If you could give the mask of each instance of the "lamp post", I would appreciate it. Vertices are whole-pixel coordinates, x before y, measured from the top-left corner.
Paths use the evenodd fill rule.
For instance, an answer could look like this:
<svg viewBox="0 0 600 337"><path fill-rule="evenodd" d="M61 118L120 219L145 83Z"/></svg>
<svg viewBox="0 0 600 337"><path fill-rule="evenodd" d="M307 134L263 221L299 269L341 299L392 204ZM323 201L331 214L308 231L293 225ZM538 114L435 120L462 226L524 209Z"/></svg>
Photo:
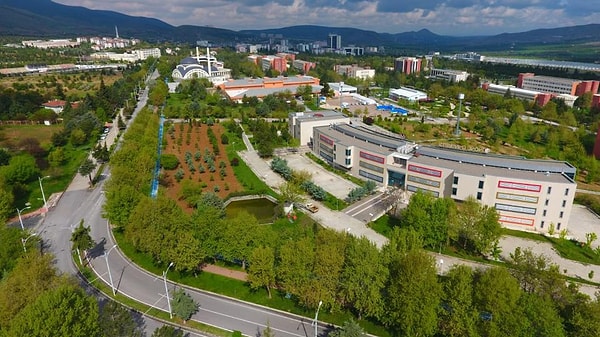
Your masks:
<svg viewBox="0 0 600 337"><path fill-rule="evenodd" d="M27 203L25 208L21 209L18 209L17 207L18 216L20 224L21 227L23 231L25 230L24 227L23 220L22 222L21 212L27 209L31 208L31 206Z"/></svg>
<svg viewBox="0 0 600 337"><path fill-rule="evenodd" d="M455 136L459 136L461 132L460 129L460 119L462 104L462 100L464 99L464 95L463 93L459 93L458 95L459 103L459 107L457 117L457 121L456 125Z"/></svg>
<svg viewBox="0 0 600 337"><path fill-rule="evenodd" d="M45 176L43 177L38 177L40 187L42 195L42 197L44 204L44 208L47 212L47 202L44 191L42 183L42 180L46 178L48 178L51 176Z"/></svg>
<svg viewBox="0 0 600 337"><path fill-rule="evenodd" d="M318 306L318 307L316 311L315 316L313 323L314 327L314 337L317 337L318 331L318 316L320 308L322 305L322 300L320 300Z"/></svg>
<svg viewBox="0 0 600 337"><path fill-rule="evenodd" d="M21 238L21 240L23 247L24 252L26 253L26 242L32 237L37 235L37 233L33 233L26 238L25 239Z"/></svg>
<svg viewBox="0 0 600 337"><path fill-rule="evenodd" d="M339 85L340 104L340 112L344 111L343 110L343 101L342 103L343 97L342 99L343 88L344 82L340 82Z"/></svg>
<svg viewBox="0 0 600 337"><path fill-rule="evenodd" d="M105 261L106 263L109 276L109 279L113 294L114 297L116 294L116 290L114 286L113 280L108 261L108 256L111 251L118 246L115 244L105 253L104 254Z"/></svg>
<svg viewBox="0 0 600 337"><path fill-rule="evenodd" d="M171 306L170 301L167 284L166 278L168 271L174 264L175 263L171 262L163 273L163 278L165 289L169 313L171 319L173 318Z"/></svg>

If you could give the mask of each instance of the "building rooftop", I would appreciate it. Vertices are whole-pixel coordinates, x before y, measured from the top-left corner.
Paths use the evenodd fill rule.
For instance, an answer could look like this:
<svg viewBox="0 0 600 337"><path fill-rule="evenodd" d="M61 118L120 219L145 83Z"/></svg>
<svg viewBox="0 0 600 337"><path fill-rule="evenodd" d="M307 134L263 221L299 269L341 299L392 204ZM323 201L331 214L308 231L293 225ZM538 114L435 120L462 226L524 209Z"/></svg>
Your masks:
<svg viewBox="0 0 600 337"><path fill-rule="evenodd" d="M309 121L319 119L321 120L326 119L331 119L348 118L340 112L332 110L323 110L325 111L311 112L294 112L289 114L290 117L295 117L298 122Z"/></svg>
<svg viewBox="0 0 600 337"><path fill-rule="evenodd" d="M470 164L476 165L481 172L483 166L485 170L492 168L498 168L504 170L520 171L530 175L533 173L549 174L565 174L573 180L576 173L576 168L567 162L561 161L534 159L527 159L523 157L510 156L480 153L433 147L420 147L416 152L417 156L443 160L451 162Z"/></svg>
<svg viewBox="0 0 600 337"><path fill-rule="evenodd" d="M509 178L527 180L533 180L542 182L563 183L573 183L575 182L564 174L559 173L535 172L512 169L483 165L473 164L466 162L462 162L440 158L424 156L414 156L409 160L412 163L442 167L453 170L458 173L474 176L492 176Z"/></svg>
<svg viewBox="0 0 600 337"><path fill-rule="evenodd" d="M529 77L525 77L524 76L523 81L532 80L530 79L539 80L544 80L553 82L558 83L571 84L574 82L579 82L579 80L577 80L566 78L555 77L540 75L536 75L534 76Z"/></svg>

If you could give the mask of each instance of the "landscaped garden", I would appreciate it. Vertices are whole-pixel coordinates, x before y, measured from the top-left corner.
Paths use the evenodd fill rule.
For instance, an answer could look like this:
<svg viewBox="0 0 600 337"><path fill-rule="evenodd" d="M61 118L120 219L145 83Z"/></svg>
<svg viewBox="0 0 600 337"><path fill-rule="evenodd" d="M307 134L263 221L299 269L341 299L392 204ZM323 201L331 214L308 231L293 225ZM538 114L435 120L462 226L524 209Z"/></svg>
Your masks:
<svg viewBox="0 0 600 337"><path fill-rule="evenodd" d="M192 209L185 199L191 190L197 190L203 192L212 192L223 199L231 193L242 191L243 188L236 178L232 165L239 165L239 160L229 160L225 148L229 143L229 139L223 126L219 124L203 124L199 121L190 123L166 124L165 142L162 159L162 172L161 183L168 196L179 201L180 206L188 210Z"/></svg>

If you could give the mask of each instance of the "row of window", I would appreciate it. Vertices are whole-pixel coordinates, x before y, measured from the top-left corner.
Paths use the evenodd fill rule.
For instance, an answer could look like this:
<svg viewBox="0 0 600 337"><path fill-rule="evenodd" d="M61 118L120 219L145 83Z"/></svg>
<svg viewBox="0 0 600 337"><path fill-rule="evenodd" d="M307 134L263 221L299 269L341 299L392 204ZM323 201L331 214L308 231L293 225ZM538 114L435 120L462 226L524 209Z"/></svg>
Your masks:
<svg viewBox="0 0 600 337"><path fill-rule="evenodd" d="M381 183L383 183L383 177L379 176L363 170L359 170L359 175L364 177L375 181Z"/></svg>
<svg viewBox="0 0 600 337"><path fill-rule="evenodd" d="M459 178L458 176L454 176L453 179L453 184L455 184L455 185L459 183ZM479 189L483 189L484 187L484 181L479 181L478 186ZM551 194L552 190L552 186L548 186L547 189L547 194ZM569 188L565 188L565 190L564 195L567 196L569 195L570 189ZM548 200L545 201L548 202ZM563 203L564 205L564 200Z"/></svg>
<svg viewBox="0 0 600 337"><path fill-rule="evenodd" d="M365 168L379 173L383 173L385 168L371 164L368 163L363 161L359 161L359 166Z"/></svg>

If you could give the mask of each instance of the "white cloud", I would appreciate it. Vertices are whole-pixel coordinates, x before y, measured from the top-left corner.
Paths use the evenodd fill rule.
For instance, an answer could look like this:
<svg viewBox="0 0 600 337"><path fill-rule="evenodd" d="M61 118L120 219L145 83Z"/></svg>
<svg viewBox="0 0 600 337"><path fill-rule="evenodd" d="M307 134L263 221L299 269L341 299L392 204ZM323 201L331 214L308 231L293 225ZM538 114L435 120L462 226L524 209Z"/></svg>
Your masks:
<svg viewBox="0 0 600 337"><path fill-rule="evenodd" d="M111 10L130 15L156 18L176 26L185 24L216 27L235 30L273 28L307 24L340 27L352 27L381 32L397 33L427 28L439 34L450 35L477 35L524 31L534 29L600 22L600 10L591 0L565 0L557 1L533 0L327 0L184 0L53 0L60 3L98 9Z"/></svg>

